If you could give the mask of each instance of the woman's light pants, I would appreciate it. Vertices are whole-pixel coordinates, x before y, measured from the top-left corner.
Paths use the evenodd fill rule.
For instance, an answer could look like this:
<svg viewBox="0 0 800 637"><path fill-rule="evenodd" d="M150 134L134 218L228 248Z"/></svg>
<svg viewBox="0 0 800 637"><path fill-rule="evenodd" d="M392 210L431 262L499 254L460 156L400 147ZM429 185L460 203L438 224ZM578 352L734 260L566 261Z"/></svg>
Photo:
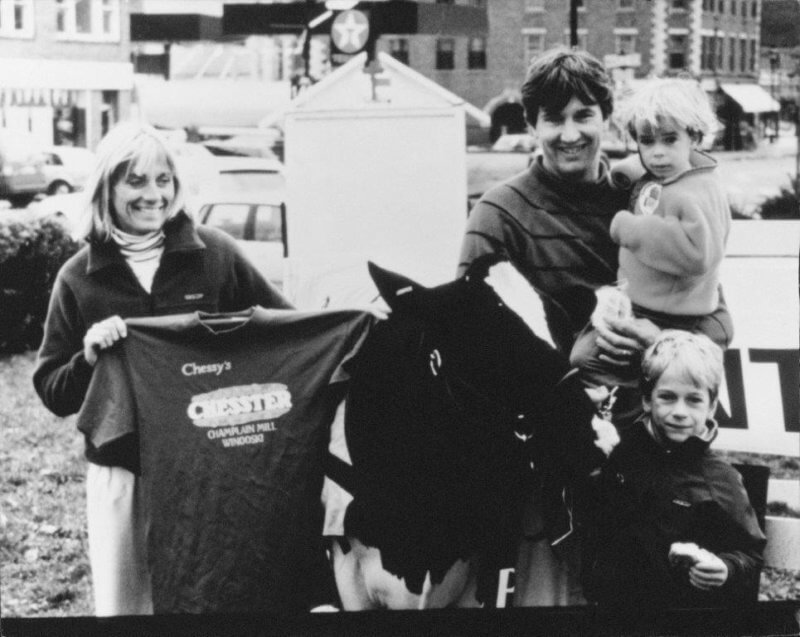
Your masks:
<svg viewBox="0 0 800 637"><path fill-rule="evenodd" d="M89 558L92 574L96 616L105 616L153 614L150 574L147 562L146 539L146 523L139 481L133 473L120 467L108 467L89 463L86 484Z"/></svg>

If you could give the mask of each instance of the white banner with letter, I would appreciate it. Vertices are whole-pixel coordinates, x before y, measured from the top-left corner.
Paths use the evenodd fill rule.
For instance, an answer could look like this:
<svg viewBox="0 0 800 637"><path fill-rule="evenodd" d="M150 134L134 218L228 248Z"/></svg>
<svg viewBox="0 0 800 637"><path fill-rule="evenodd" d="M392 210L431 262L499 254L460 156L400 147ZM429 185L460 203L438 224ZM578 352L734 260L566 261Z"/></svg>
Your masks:
<svg viewBox="0 0 800 637"><path fill-rule="evenodd" d="M798 257L800 249L800 221L741 221L734 222L722 271L723 290L733 319L735 332L732 344L725 357L725 381L720 396L721 406L716 415L722 428L714 447L728 450L792 456L800 456L800 354L798 350L798 338L800 327L800 306L798 282Z"/></svg>

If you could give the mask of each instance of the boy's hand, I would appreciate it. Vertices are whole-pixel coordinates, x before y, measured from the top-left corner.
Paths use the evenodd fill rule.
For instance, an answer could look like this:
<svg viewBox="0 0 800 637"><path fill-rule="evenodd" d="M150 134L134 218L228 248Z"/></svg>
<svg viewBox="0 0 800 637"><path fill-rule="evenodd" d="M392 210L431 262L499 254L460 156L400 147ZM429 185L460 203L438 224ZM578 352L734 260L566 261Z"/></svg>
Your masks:
<svg viewBox="0 0 800 637"><path fill-rule="evenodd" d="M689 581L692 586L701 590L708 590L722 586L728 578L728 569L725 563L715 554L692 543L673 543L669 552L669 558L671 563L676 566L686 568L689 576Z"/></svg>
<svg viewBox="0 0 800 637"><path fill-rule="evenodd" d="M598 448L608 457L616 446L621 441L616 427L609 421L594 415L592 419L592 426L595 432L596 438L593 444Z"/></svg>
<svg viewBox="0 0 800 637"><path fill-rule="evenodd" d="M701 548L702 554L702 558L689 569L689 581L692 586L701 590L709 590L720 587L727 581L729 573L726 564L716 555Z"/></svg>

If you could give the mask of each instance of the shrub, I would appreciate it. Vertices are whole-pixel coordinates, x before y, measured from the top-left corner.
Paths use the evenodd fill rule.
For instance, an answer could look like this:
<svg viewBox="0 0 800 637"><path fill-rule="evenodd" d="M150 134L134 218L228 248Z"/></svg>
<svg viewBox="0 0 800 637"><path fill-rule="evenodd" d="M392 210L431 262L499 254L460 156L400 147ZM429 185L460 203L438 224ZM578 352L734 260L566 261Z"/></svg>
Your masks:
<svg viewBox="0 0 800 637"><path fill-rule="evenodd" d="M59 222L52 218L29 222L13 221L0 223L0 352L18 352L36 348L40 345L49 300L56 274L63 263L78 250L79 245Z"/></svg>
<svg viewBox="0 0 800 637"><path fill-rule="evenodd" d="M790 187L782 186L779 194L767 199L761 204L760 213L762 219L796 219L800 218L800 177L790 178Z"/></svg>

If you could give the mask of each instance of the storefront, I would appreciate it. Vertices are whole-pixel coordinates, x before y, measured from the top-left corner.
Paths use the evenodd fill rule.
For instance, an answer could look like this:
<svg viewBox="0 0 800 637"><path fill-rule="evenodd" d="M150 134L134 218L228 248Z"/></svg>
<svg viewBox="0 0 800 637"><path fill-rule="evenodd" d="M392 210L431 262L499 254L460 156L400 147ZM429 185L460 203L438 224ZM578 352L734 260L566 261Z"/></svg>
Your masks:
<svg viewBox="0 0 800 637"><path fill-rule="evenodd" d="M724 128L722 143L726 150L738 150L752 148L762 139L777 134L777 119L780 106L760 85L747 83L735 84L722 83L719 87L717 114Z"/></svg>
<svg viewBox="0 0 800 637"><path fill-rule="evenodd" d="M129 116L133 89L133 68L131 63L27 59L5 59L0 68L0 126L22 132L29 132L46 144L76 145L93 149L101 138L114 123Z"/></svg>

